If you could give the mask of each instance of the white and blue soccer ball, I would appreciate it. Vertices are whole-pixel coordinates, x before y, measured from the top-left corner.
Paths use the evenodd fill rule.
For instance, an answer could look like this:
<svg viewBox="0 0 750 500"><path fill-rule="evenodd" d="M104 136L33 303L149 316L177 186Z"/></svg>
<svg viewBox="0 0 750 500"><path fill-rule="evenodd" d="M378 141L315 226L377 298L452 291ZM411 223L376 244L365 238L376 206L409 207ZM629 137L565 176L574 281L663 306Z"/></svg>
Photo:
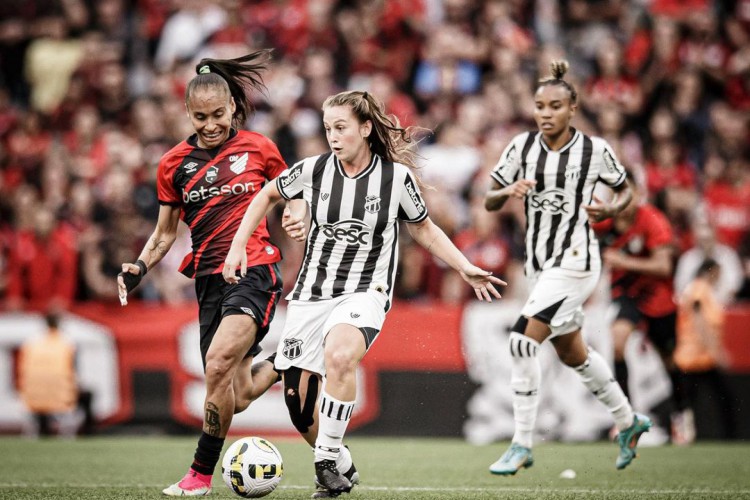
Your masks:
<svg viewBox="0 0 750 500"><path fill-rule="evenodd" d="M270 494L279 484L283 474L283 464L281 455L277 448L268 440L258 437L245 437L236 441L226 450L222 462L222 477L229 488L236 494L244 498L258 498Z"/></svg>

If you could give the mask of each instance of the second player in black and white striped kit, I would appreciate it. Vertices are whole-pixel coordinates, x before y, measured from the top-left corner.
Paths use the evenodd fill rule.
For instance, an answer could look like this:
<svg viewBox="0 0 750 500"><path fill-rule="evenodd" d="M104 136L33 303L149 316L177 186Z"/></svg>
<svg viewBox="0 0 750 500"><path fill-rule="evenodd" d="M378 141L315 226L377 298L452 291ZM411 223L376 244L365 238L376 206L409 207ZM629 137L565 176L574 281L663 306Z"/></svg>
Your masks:
<svg viewBox="0 0 750 500"><path fill-rule="evenodd" d="M615 189L622 187L626 179L625 169L617 160L609 145L600 137L590 137L572 128L570 140L557 150L551 149L544 140L543 131L528 132L517 135L506 148L500 160L490 175L503 187L512 185L515 181L523 179L533 181L534 185L525 199L527 222L525 273L529 276L540 271L556 267L577 271L600 271L601 265L598 242L593 235L584 206L592 201L595 186L598 180Z"/></svg>
<svg viewBox="0 0 750 500"><path fill-rule="evenodd" d="M525 272L531 283L531 292L509 337L515 430L511 446L489 469L492 474L510 475L533 464L532 450L534 430L538 409L541 368L537 355L542 343L549 338L563 364L574 369L588 389L609 409L619 433L620 452L615 463L618 470L628 466L634 459L638 437L652 425L647 417L635 414L619 385L615 382L607 362L596 352L588 348L581 333L583 322L583 305L595 288L601 272L600 248L589 224L614 216L625 208L632 196L625 172L607 143L602 138L590 137L571 127L570 122L577 109L577 92L563 77L568 67L567 62L557 61L551 64L552 76L539 82L536 90L534 116L539 131L517 135L507 147L491 175L496 184L485 196L485 208L497 211L510 198L523 199L527 218ZM616 192L611 203L603 203L592 195L597 181L603 181Z"/></svg>
<svg viewBox="0 0 750 500"><path fill-rule="evenodd" d="M380 332L391 302L393 282L398 262L398 222L404 221L415 241L453 268L474 288L477 298L484 300L501 297L493 285L506 285L503 281L471 264L429 217L416 180L410 169L415 164L408 131L400 127L396 119L385 114L382 103L366 92L352 91L329 97L323 105L323 122L331 152L301 161L280 175L277 182L268 183L248 207L225 263L224 278L229 282L239 281L235 274L238 266L243 274L246 265L245 242L268 210L280 199L304 198L311 209L311 228L307 236L305 255L287 310L286 321L276 358L276 368L283 371L287 406L295 426L315 447L316 478L319 488L316 497L328 498L350 490L354 481L343 473L348 465L341 462L342 439L353 411L356 395L356 367ZM294 236L294 224L302 224L296 215L283 225Z"/></svg>

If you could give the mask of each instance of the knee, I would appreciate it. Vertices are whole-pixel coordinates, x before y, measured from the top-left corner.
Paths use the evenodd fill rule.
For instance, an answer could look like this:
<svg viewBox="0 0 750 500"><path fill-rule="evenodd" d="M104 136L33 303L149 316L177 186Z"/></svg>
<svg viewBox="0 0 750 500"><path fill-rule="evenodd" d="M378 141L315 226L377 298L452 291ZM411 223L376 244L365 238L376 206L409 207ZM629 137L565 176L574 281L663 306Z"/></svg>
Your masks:
<svg viewBox="0 0 750 500"><path fill-rule="evenodd" d="M357 360L354 351L344 348L334 348L329 351L327 351L325 356L326 370L326 375L329 377L341 377L356 370Z"/></svg>
<svg viewBox="0 0 750 500"><path fill-rule="evenodd" d="M231 370L232 364L230 358L219 354L208 354L206 360L206 369L205 367L207 385L212 386L231 383Z"/></svg>

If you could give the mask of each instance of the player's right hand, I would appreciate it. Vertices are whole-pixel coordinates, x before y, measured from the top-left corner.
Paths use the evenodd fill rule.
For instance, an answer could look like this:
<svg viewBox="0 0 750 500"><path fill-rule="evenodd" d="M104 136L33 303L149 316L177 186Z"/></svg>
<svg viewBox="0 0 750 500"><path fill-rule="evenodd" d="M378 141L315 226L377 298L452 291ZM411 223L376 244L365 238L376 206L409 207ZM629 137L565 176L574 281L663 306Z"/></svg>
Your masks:
<svg viewBox="0 0 750 500"><path fill-rule="evenodd" d="M537 182L536 180L521 179L508 186L508 193L510 197L521 199L525 198L535 186Z"/></svg>
<svg viewBox="0 0 750 500"><path fill-rule="evenodd" d="M245 248L237 249L233 244L226 257L222 274L224 279L227 283L234 284L238 283L241 277L246 276L247 260L247 254ZM238 277L236 273L239 266L240 276Z"/></svg>
<svg viewBox="0 0 750 500"><path fill-rule="evenodd" d="M135 288L139 284L142 279L143 275L141 267L135 263L122 263L122 271L117 276L118 293L121 305L123 306L127 305L127 294Z"/></svg>

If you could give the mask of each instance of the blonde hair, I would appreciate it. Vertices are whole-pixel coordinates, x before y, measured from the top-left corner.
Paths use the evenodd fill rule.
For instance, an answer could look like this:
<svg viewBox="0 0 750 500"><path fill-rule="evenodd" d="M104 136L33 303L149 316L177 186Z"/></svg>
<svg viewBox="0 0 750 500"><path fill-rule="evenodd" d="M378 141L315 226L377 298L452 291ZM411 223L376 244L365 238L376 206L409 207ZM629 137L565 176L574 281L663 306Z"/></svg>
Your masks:
<svg viewBox="0 0 750 500"><path fill-rule="evenodd" d="M550 64L550 71L551 75L540 79L537 86L537 90L542 87L549 85L561 85L568 90L570 97L570 102L573 104L577 103L578 94L574 86L565 80L564 77L569 68L569 64L567 60L553 60Z"/></svg>

